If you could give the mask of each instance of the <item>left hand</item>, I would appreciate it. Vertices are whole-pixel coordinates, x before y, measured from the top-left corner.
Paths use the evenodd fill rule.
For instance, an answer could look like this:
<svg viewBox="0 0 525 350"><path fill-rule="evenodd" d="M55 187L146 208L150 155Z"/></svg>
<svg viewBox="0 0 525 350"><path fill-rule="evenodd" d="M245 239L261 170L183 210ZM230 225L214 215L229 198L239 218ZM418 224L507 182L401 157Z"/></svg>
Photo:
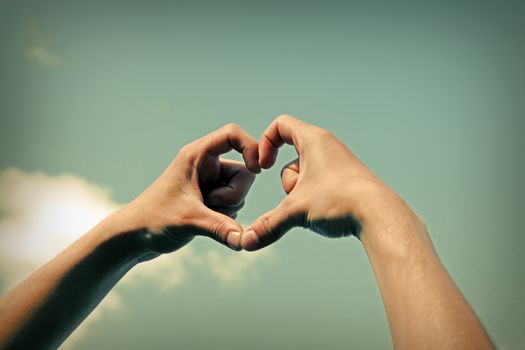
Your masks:
<svg viewBox="0 0 525 350"><path fill-rule="evenodd" d="M255 178L254 174L260 172L258 161L258 144L248 133L235 124L229 124L183 147L176 157L160 177L147 189L127 206L122 209L120 214L123 221L133 223L131 230L139 230L141 250L147 259L177 250L192 240L195 235L202 235L210 237L234 250L240 250L240 235L243 229L234 219L244 204L244 200ZM219 159L220 155L233 149L243 154L245 164L235 161Z"/></svg>

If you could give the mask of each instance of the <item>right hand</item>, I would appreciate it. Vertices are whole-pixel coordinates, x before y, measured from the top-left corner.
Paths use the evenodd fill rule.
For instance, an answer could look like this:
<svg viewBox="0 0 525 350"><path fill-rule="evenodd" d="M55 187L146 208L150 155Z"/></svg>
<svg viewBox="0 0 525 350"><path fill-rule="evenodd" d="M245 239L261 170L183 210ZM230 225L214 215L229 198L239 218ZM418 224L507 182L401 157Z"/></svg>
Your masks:
<svg viewBox="0 0 525 350"><path fill-rule="evenodd" d="M299 157L285 166L281 173L282 186L287 196L277 207L258 218L242 234L241 245L246 250L257 250L276 241L293 227L298 226L306 228L328 237L339 237L354 235L359 238L361 233L373 226L384 213L394 213L404 210L403 215L412 212L401 199L385 185L339 140L330 132L287 115L282 115L273 121L264 133L259 143L259 163L262 168L270 168L275 163L279 147L286 143L295 146Z"/></svg>

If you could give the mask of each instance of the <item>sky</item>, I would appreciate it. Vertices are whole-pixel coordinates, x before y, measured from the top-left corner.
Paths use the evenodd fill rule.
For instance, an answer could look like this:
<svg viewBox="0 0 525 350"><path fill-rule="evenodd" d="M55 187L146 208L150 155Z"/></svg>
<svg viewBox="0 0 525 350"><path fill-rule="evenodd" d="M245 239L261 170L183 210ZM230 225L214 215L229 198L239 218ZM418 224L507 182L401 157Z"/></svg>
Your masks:
<svg viewBox="0 0 525 350"><path fill-rule="evenodd" d="M500 349L519 349L525 342L523 327L525 320L525 238L522 227L525 168L525 112L525 6L516 1L373 2L369 1L278 2L274 1L44 1L0 0L0 293L4 293L103 218L141 193L165 168L183 145L233 121L257 138L277 115L287 113L333 131L377 174L426 219L439 256ZM182 250L140 266L129 273L62 347L66 349L156 348L207 349L295 349L392 348L382 302L364 250L356 238L330 239L296 228L277 243L257 253L235 253L206 238L198 238ZM290 146L281 152L276 166L258 176L238 220L245 225L276 205L284 197L279 178L280 168L296 156Z"/></svg>

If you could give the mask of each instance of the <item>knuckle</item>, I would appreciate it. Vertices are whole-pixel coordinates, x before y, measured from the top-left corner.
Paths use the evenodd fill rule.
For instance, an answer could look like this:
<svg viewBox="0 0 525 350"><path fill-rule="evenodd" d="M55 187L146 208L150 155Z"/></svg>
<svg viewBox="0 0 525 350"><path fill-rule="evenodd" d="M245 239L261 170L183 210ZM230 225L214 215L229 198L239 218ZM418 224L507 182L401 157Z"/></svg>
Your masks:
<svg viewBox="0 0 525 350"><path fill-rule="evenodd" d="M210 236L218 241L223 242L224 240L221 234L222 231L223 233L224 225L225 225L224 221L219 220L215 220L209 225L208 230Z"/></svg>
<svg viewBox="0 0 525 350"><path fill-rule="evenodd" d="M317 134L321 137L326 137L324 138L333 137L333 133L332 132L328 130L323 128L317 127Z"/></svg>
<svg viewBox="0 0 525 350"><path fill-rule="evenodd" d="M316 127L316 139L324 143L325 142L331 140L335 138L334 134L330 131L322 128Z"/></svg>
<svg viewBox="0 0 525 350"><path fill-rule="evenodd" d="M283 121L292 119L294 118L290 115L288 114L280 114L276 119L276 121Z"/></svg>
<svg viewBox="0 0 525 350"><path fill-rule="evenodd" d="M223 191L222 193L218 194L217 195L217 200L224 205L233 205L238 204L235 202L239 202L234 193L231 192L233 191Z"/></svg>
<svg viewBox="0 0 525 350"><path fill-rule="evenodd" d="M233 133L237 132L241 129L239 125L235 123L229 123L224 126L224 130L229 133Z"/></svg>
<svg viewBox="0 0 525 350"><path fill-rule="evenodd" d="M191 157L193 154L195 150L195 146L194 142L192 142L181 147L178 152L177 157Z"/></svg>
<svg viewBox="0 0 525 350"><path fill-rule="evenodd" d="M226 204L227 205L233 207L242 207L243 204L244 206L244 199L240 196L236 194L232 193L230 194L229 194L225 200Z"/></svg>
<svg viewBox="0 0 525 350"><path fill-rule="evenodd" d="M271 224L269 215L264 215L261 221L261 224L263 228L263 232L265 232L265 235L267 240L272 242L277 240L278 239L278 235L277 233Z"/></svg>

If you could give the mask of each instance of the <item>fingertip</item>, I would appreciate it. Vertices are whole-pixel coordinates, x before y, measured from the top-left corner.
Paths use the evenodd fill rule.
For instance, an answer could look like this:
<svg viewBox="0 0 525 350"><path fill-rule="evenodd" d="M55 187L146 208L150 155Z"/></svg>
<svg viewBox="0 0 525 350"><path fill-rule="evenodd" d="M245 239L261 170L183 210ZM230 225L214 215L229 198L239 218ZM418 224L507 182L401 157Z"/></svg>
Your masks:
<svg viewBox="0 0 525 350"><path fill-rule="evenodd" d="M251 228L245 231L244 231L241 237L241 242L240 244L241 248L247 251L251 251L258 250L260 247L260 240L256 232Z"/></svg>
<svg viewBox="0 0 525 350"><path fill-rule="evenodd" d="M229 247L234 251L238 251L242 250L241 241L241 232L236 229L234 229L227 234L226 238L226 242Z"/></svg>
<svg viewBox="0 0 525 350"><path fill-rule="evenodd" d="M243 229L237 221L226 215L211 209L202 204L201 206L194 209L194 212L191 226L196 228L196 235L201 235L211 238L235 251L241 250L240 239Z"/></svg>
<svg viewBox="0 0 525 350"><path fill-rule="evenodd" d="M257 144L256 143L251 147L247 148L243 153L243 158L245 162L246 166L246 168L255 174L259 174L261 172L261 168L259 164L259 148Z"/></svg>
<svg viewBox="0 0 525 350"><path fill-rule="evenodd" d="M278 149L273 146L269 141L263 139L259 145L259 164L262 169L268 169L272 167L275 163L277 158Z"/></svg>
<svg viewBox="0 0 525 350"><path fill-rule="evenodd" d="M272 167L275 163L276 161L277 155L272 156L259 160L259 164L262 169L268 169Z"/></svg>
<svg viewBox="0 0 525 350"><path fill-rule="evenodd" d="M261 167L258 161L254 161L252 162L248 162L251 164L247 165L248 171L249 169L252 173L257 174L261 173Z"/></svg>

